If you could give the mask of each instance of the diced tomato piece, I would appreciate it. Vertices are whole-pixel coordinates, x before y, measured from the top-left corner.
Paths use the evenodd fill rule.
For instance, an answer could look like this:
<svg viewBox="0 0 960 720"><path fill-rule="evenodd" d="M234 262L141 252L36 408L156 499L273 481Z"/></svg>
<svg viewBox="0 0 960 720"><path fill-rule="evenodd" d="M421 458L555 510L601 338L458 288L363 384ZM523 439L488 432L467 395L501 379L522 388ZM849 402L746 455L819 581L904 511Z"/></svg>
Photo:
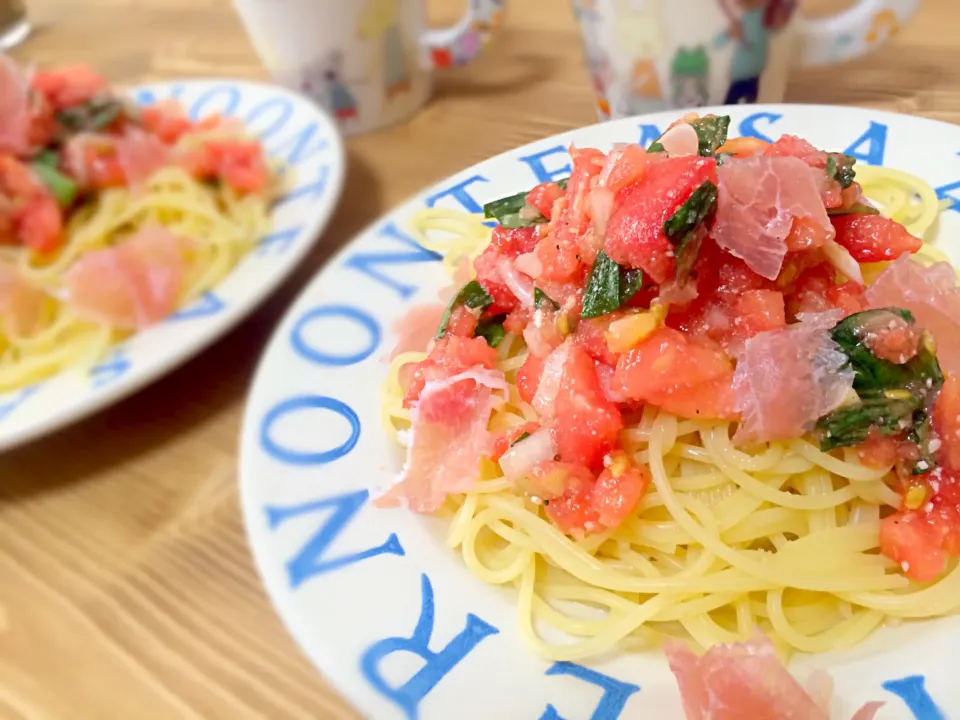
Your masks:
<svg viewBox="0 0 960 720"><path fill-rule="evenodd" d="M539 424L535 422L527 422L502 433L499 433L493 441L490 456L491 460L498 461L522 436L532 434L540 428Z"/></svg>
<svg viewBox="0 0 960 720"><path fill-rule="evenodd" d="M793 221L790 232L786 238L785 242L788 252L800 252L822 247L831 239L827 228L820 224L808 218L798 218Z"/></svg>
<svg viewBox="0 0 960 720"><path fill-rule="evenodd" d="M79 161L82 169L75 173L83 179L85 185L95 189L105 189L115 187L122 187L127 185L127 177L126 172L121 162L115 144L108 142L100 142L99 139L91 138L88 142L84 142L80 147L80 157Z"/></svg>
<svg viewBox="0 0 960 720"><path fill-rule="evenodd" d="M545 182L534 187L527 195L527 203L534 208L544 217L548 219L552 218L552 213L555 202L562 197L564 197L565 191L556 182Z"/></svg>
<svg viewBox="0 0 960 720"><path fill-rule="evenodd" d="M827 153L818 149L806 140L792 135L783 135L777 141L765 148L763 154L767 156L782 157L795 157L801 159L812 167L825 168L827 163Z"/></svg>
<svg viewBox="0 0 960 720"><path fill-rule="evenodd" d="M241 193L252 193L264 190L270 182L270 173L259 141L253 140L219 139L209 140L185 153L180 159L181 165L194 176L201 179L219 179Z"/></svg>
<svg viewBox="0 0 960 720"><path fill-rule="evenodd" d="M735 307L735 325L741 336L745 339L764 331L772 330L784 327L786 323L783 294L777 291L771 290L750 290L742 294L736 302Z"/></svg>
<svg viewBox="0 0 960 720"><path fill-rule="evenodd" d="M522 366L517 370L516 383L521 398L526 402L530 403L535 395L538 388L544 365L544 359L529 352Z"/></svg>
<svg viewBox="0 0 960 720"><path fill-rule="evenodd" d="M849 282L840 284L836 282L836 274L831 266L823 263L802 271L796 279L785 287L787 318L795 318L797 314L819 312L836 308L842 309L847 316L866 308L866 301L863 288L855 283Z"/></svg>
<svg viewBox="0 0 960 720"><path fill-rule="evenodd" d="M859 458L864 465L877 469L890 468L896 463L898 456L898 440L893 437L880 434L876 429L871 429L866 441L856 447Z"/></svg>
<svg viewBox="0 0 960 720"><path fill-rule="evenodd" d="M859 262L870 262L891 261L906 253L915 253L922 247L922 240L914 236L901 224L880 215L858 214L848 214L831 217L831 221L836 231L836 242L848 250L853 258Z"/></svg>
<svg viewBox="0 0 960 720"><path fill-rule="evenodd" d="M493 299L493 303L487 312L491 314L511 313L520 307L520 303L502 280L498 264L504 258L512 260L523 254L533 251L540 236L536 227L509 229L498 226L494 229L489 244L473 263L478 281Z"/></svg>
<svg viewBox="0 0 960 720"><path fill-rule="evenodd" d="M960 379L952 375L948 375L936 399L933 414L933 423L941 441L941 445L939 449L939 458L941 463L952 472L960 472Z"/></svg>
<svg viewBox="0 0 960 720"><path fill-rule="evenodd" d="M691 338L676 330L665 327L656 331L636 348L620 356L614 378L615 389L633 399L648 402L685 417L734 417L732 385L733 369L730 360L720 347L708 340Z"/></svg>
<svg viewBox="0 0 960 720"><path fill-rule="evenodd" d="M417 401L427 381L452 377L473 368L493 369L496 361L496 350L490 347L484 338L465 338L454 335L447 335L435 341L427 358L416 364L410 376L410 382L405 392L404 407L412 407Z"/></svg>
<svg viewBox="0 0 960 720"><path fill-rule="evenodd" d="M503 322L504 328L506 332L517 336L521 336L525 328L530 321L531 315L526 309L521 307L509 313Z"/></svg>
<svg viewBox="0 0 960 720"><path fill-rule="evenodd" d="M605 335L609 328L611 323L623 317L625 313L615 312L595 318L581 319L574 334L574 342L581 347L593 358L613 367L617 361L617 354L610 351Z"/></svg>
<svg viewBox="0 0 960 720"><path fill-rule="evenodd" d="M593 489L591 503L592 507L596 512L600 523L607 528L615 528L634 511L637 505L646 492L651 480L650 474L646 467L629 463L625 469L607 468L599 475Z"/></svg>
<svg viewBox="0 0 960 720"><path fill-rule="evenodd" d="M449 334L467 338L472 338L478 324L478 319L469 309L464 306L457 306L451 313L450 319L447 326L447 333Z"/></svg>
<svg viewBox="0 0 960 720"><path fill-rule="evenodd" d="M29 108L29 119L28 142L30 147L37 148L43 148L50 144L57 132L58 127L54 108L42 94L36 93L31 93L28 100Z"/></svg>
<svg viewBox="0 0 960 720"><path fill-rule="evenodd" d="M561 461L577 463L591 468L599 466L602 457L614 447L623 423L617 404L606 398L600 385L593 360L583 349L576 345L572 345L564 366L559 390L554 403L555 410L550 427L553 434Z"/></svg>
<svg viewBox="0 0 960 720"><path fill-rule="evenodd" d="M621 191L622 201L609 220L604 248L608 255L618 263L633 268L642 268L656 283L662 283L674 277L674 248L664 232L664 224L680 207L700 185L707 181L717 182L716 161L712 158L686 156L671 158L651 164L644 180Z"/></svg>
<svg viewBox="0 0 960 720"><path fill-rule="evenodd" d="M896 513L882 520L880 531L880 548L882 554L901 564L905 574L909 577L920 582L929 582L934 580L944 572L946 557L934 527L920 513L907 513Z"/></svg>
<svg viewBox="0 0 960 720"><path fill-rule="evenodd" d="M605 180L604 186L615 193L627 186L642 180L650 163L650 155L640 145L630 144L620 149L615 162Z"/></svg>
<svg viewBox="0 0 960 720"><path fill-rule="evenodd" d="M30 80L31 88L42 94L55 109L59 110L84 103L108 89L108 84L106 79L84 66L65 66L48 70L39 69L34 72Z"/></svg>
<svg viewBox="0 0 960 720"><path fill-rule="evenodd" d="M60 207L54 199L44 194L35 194L27 202L20 211L18 232L21 242L36 252L42 254L51 253L60 247L63 237L63 217Z"/></svg>
<svg viewBox="0 0 960 720"><path fill-rule="evenodd" d="M582 257L578 240L588 228L587 195L595 183L605 161L605 155L598 150L587 148L571 148L570 152L573 163L573 169L567 185L564 201L558 208L559 212L551 224L546 235L537 246L536 253L542 265L541 279L562 283L569 281L580 269Z"/></svg>
<svg viewBox="0 0 960 720"><path fill-rule="evenodd" d="M599 516L592 503L592 491L595 481L594 475L588 468L581 465L561 462L546 461L537 465L532 472L532 479L536 486L538 479L547 490L552 486L558 473L564 476L564 492L561 496L552 498L546 496L546 513L562 532L578 536L599 529Z"/></svg>
<svg viewBox="0 0 960 720"><path fill-rule="evenodd" d="M174 144L184 135L193 129L192 123L177 105L170 105L159 103L141 108L140 113L141 123L146 131L156 136L166 144Z"/></svg>

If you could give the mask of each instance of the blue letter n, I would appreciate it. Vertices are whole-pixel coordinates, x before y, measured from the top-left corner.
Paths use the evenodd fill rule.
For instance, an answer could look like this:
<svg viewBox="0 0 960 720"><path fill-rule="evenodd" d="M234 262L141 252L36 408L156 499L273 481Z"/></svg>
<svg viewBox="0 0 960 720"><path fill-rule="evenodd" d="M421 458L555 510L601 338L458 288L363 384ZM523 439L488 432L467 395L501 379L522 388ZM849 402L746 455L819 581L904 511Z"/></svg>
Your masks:
<svg viewBox="0 0 960 720"><path fill-rule="evenodd" d="M346 260L345 265L361 272L376 281L391 288L399 294L402 299L407 299L416 292L416 286L401 283L380 270L378 266L437 261L442 260L442 255L422 247L410 237L402 232L394 223L389 222L378 231L378 237L390 237L406 249L400 251L384 252L368 252L354 254Z"/></svg>
<svg viewBox="0 0 960 720"><path fill-rule="evenodd" d="M429 579L425 573L421 579L421 592L422 596L420 617L410 638L391 637L375 642L361 656L361 672L374 689L399 707L409 720L415 720L418 716L419 704L430 691L485 638L498 633L497 629L472 614L467 615L465 628L439 651L433 651L429 649L434 623L435 612L433 590ZM398 687L390 687L381 675L380 666L385 658L397 652L411 653L426 663L405 683Z"/></svg>
<svg viewBox="0 0 960 720"><path fill-rule="evenodd" d="M373 548L334 558L323 558L329 546L343 530L370 496L366 489L352 493L291 507L266 507L267 523L272 531L291 518L331 509L330 516L300 549L287 564L288 576L291 588L296 588L312 577L355 563L367 558L386 553L403 556L405 552L396 535L392 533L382 545Z"/></svg>

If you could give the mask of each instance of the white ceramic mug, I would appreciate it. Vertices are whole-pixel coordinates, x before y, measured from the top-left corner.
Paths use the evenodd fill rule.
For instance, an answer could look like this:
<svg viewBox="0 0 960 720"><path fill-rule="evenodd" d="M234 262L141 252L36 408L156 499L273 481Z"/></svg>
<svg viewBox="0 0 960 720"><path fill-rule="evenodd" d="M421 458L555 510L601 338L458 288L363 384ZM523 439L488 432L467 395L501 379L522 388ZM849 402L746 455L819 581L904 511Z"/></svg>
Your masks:
<svg viewBox="0 0 960 720"><path fill-rule="evenodd" d="M862 0L839 14L814 20L801 17L795 0L573 0L601 119L634 115L667 109L750 102L782 102L790 66L833 64L861 55L883 45L917 10L921 0Z"/></svg>
<svg viewBox="0 0 960 720"><path fill-rule="evenodd" d="M311 96L330 111L347 135L375 129L412 116L430 96L432 70L466 63L478 53L501 22L504 0L470 0L464 17L453 27L445 29L425 29L425 0L234 0L235 7L260 57L277 82Z"/></svg>

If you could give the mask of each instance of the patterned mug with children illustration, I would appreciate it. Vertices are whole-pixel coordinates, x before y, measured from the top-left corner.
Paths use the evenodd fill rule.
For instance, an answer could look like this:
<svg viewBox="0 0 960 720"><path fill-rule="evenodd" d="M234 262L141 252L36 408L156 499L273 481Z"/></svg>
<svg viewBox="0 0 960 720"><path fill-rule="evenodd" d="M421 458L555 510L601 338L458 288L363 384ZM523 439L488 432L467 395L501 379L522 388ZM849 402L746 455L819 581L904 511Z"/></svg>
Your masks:
<svg viewBox="0 0 960 720"><path fill-rule="evenodd" d="M277 82L309 95L330 111L346 134L354 134L391 124L414 114L429 98L433 69L465 64L480 52L502 20L504 0L469 0L466 14L456 26L446 29L425 29L425 0L233 0L237 10L260 57Z"/></svg>
<svg viewBox="0 0 960 720"><path fill-rule="evenodd" d="M884 43L916 12L921 0L860 0L854 6L835 15L814 20L804 19L797 10L797 0L572 0L580 25L585 55L601 119L634 115L666 109L759 102L781 102L791 65L820 65L840 62L866 53Z"/></svg>

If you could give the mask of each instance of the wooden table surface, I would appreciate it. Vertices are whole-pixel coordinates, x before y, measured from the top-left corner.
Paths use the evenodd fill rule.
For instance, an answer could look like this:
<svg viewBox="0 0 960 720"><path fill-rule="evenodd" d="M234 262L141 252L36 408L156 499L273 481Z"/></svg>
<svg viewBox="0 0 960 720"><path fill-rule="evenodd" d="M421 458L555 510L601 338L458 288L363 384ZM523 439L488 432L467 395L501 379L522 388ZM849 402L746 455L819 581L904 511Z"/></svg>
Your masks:
<svg viewBox="0 0 960 720"><path fill-rule="evenodd" d="M0 718L358 718L302 656L271 609L250 558L238 509L236 447L245 395L259 353L289 302L325 260L364 226L413 192L475 162L528 141L594 122L593 105L572 13L565 0L513 0L506 26L488 53L470 67L440 74L433 103L410 123L348 141L349 167L344 195L330 227L297 276L244 324L203 355L137 395L96 416L52 436L0 456ZM194 76L267 77L226 0L26 0L39 31L13 54L19 61L45 64L83 61L120 83ZM787 101L861 105L960 122L960 42L956 39L955 0L926 0L918 16L884 51L838 68L794 72ZM837 7L837 0L819 0L818 7Z"/></svg>

